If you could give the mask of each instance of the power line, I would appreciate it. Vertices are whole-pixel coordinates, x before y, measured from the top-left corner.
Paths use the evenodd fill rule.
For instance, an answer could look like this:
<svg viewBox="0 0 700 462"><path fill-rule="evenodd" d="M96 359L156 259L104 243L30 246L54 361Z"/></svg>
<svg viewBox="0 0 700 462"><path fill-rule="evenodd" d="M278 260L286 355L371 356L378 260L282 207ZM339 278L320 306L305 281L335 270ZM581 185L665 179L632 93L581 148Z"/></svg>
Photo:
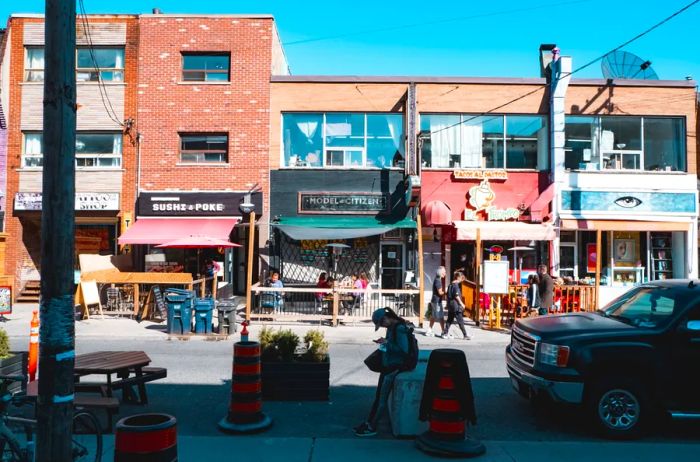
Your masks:
<svg viewBox="0 0 700 462"><path fill-rule="evenodd" d="M619 50L646 35L672 19L686 11L693 6L700 3L700 0L695 0L675 12L634 37L604 54L592 60L570 72L558 76L556 80L561 80L581 71L599 61L609 54ZM491 109L454 124L431 132L436 133L461 125L474 119L491 113L525 98L531 95L547 88L548 84L544 84L524 94Z"/></svg>
<svg viewBox="0 0 700 462"><path fill-rule="evenodd" d="M314 38L297 40L283 43L284 46L288 46L314 42L364 35L386 32L438 24L463 21L473 19L533 11L541 9L580 3L587 3L594 0L569 0L571 1L560 2L528 7L484 13L466 16L449 18L438 19L431 21L426 21L367 30Z"/></svg>

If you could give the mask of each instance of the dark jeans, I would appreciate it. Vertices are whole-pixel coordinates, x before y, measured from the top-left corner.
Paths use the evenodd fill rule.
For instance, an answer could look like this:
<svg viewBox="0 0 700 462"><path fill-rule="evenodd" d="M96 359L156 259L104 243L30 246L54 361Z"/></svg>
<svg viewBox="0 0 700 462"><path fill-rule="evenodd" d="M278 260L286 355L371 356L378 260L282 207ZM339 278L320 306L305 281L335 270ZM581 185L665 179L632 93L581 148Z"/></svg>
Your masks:
<svg viewBox="0 0 700 462"><path fill-rule="evenodd" d="M449 307L448 312L448 316L447 323L445 329L445 334L449 334L450 328L454 323L456 319L458 325L462 333L466 338L467 334L464 323L463 314L461 307L455 308Z"/></svg>
<svg viewBox="0 0 700 462"><path fill-rule="evenodd" d="M368 419L368 423L376 430L378 421L386 409L389 395L393 387L394 381L399 371L395 370L390 372L381 372L379 378L374 401L372 405Z"/></svg>

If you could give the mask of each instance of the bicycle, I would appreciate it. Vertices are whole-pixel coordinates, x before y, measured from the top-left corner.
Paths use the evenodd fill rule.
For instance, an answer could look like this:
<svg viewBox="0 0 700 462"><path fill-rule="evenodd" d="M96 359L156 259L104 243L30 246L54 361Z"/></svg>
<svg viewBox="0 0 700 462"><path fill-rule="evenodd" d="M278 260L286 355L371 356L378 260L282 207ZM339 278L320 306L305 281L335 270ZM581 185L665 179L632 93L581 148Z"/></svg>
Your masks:
<svg viewBox="0 0 700 462"><path fill-rule="evenodd" d="M35 462L34 437L38 420L29 418L9 415L8 408L12 405L19 407L26 404L34 402L21 391L13 394L8 391L8 385L12 382L22 382L22 390L26 389L26 377L20 375L16 376L10 376L0 375L0 462ZM73 415L72 460L76 462L101 462L102 456L102 433L99 421L93 413L86 409L76 408ZM24 445L9 425L22 427L26 441Z"/></svg>

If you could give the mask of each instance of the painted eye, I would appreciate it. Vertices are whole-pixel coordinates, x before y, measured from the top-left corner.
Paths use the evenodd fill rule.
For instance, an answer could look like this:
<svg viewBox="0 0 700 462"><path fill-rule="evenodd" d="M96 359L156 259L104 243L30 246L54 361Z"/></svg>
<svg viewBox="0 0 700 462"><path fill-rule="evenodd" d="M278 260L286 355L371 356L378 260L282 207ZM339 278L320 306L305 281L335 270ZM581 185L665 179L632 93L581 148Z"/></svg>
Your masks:
<svg viewBox="0 0 700 462"><path fill-rule="evenodd" d="M615 202L615 204L621 207L628 208L633 208L638 206L643 203L641 200L635 197L631 196L625 196L618 198Z"/></svg>

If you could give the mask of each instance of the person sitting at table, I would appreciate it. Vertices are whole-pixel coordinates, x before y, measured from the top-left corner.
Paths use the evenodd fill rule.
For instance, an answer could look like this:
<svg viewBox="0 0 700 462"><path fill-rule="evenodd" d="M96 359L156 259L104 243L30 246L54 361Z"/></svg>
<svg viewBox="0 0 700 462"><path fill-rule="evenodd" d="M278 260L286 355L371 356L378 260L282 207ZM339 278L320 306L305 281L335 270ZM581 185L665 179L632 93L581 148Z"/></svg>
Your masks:
<svg viewBox="0 0 700 462"><path fill-rule="evenodd" d="M283 311L283 300L284 292L272 292L274 303L274 311L277 315ZM281 280L278 272L273 272L271 275L269 287L276 288L283 288L284 286Z"/></svg>
<svg viewBox="0 0 700 462"><path fill-rule="evenodd" d="M329 283L329 279L326 272L322 272L319 276L316 287L323 289L333 287ZM322 309L324 298L327 294L326 292L318 292L314 294L316 305L319 311L323 310Z"/></svg>
<svg viewBox="0 0 700 462"><path fill-rule="evenodd" d="M363 290L366 290L369 285L369 280L366 272L362 271L364 272L361 272L359 278L361 282Z"/></svg>
<svg viewBox="0 0 700 462"><path fill-rule="evenodd" d="M357 273L353 273L351 277L353 290L354 289L356 290L351 293L351 298L349 306L346 306L346 310L351 314L353 309L358 306L362 302L364 287L363 289L362 281Z"/></svg>

